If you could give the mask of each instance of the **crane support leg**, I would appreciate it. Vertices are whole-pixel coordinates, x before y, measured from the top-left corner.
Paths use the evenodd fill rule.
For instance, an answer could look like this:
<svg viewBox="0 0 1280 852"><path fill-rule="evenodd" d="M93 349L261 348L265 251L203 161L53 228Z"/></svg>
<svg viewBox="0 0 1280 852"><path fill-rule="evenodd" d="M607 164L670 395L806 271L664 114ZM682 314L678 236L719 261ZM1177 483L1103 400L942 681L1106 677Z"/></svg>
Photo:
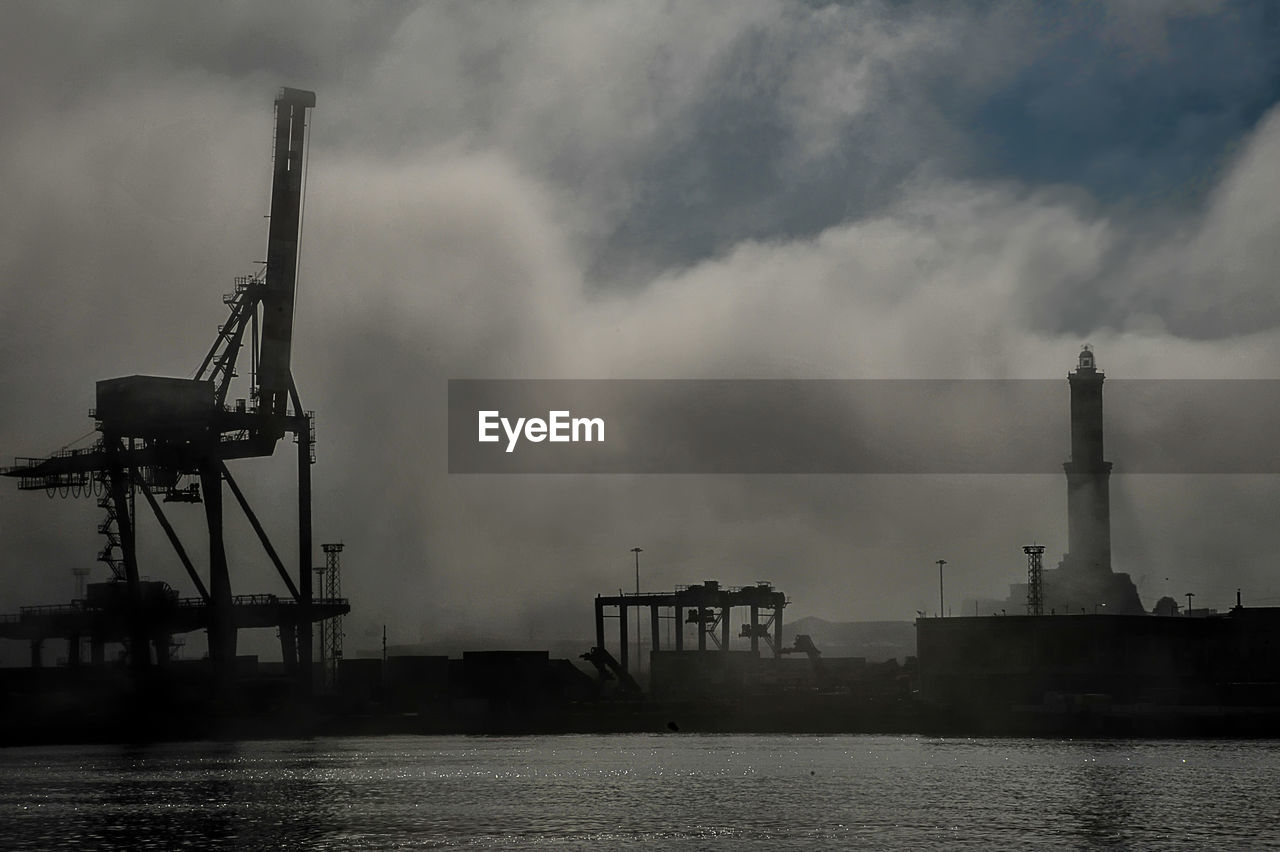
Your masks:
<svg viewBox="0 0 1280 852"><path fill-rule="evenodd" d="M163 631L156 633L154 638L157 666L164 666L168 664L170 656L170 651L172 639L171 635Z"/></svg>
<svg viewBox="0 0 1280 852"><path fill-rule="evenodd" d="M130 511L128 494L131 477L117 464L109 470L109 484L116 514L116 518L126 577L129 612L129 648L132 664L136 672L144 672L150 665L149 632L142 608L141 589L136 555L134 519ZM119 438L109 442L112 447L119 447Z"/></svg>
<svg viewBox="0 0 1280 852"><path fill-rule="evenodd" d="M619 605L619 633L620 645L619 662L622 670L629 673L629 648L628 625L628 607L624 605Z"/></svg>
<svg viewBox="0 0 1280 852"><path fill-rule="evenodd" d="M287 674L295 674L298 666L297 641L297 627L293 622L285 621L279 626L283 667Z"/></svg>
<svg viewBox="0 0 1280 852"><path fill-rule="evenodd" d="M209 587L211 600L208 634L210 658L223 676L229 676L234 666L237 642L228 567L223 536L223 516L222 483L219 466L207 460L200 468L201 485L204 499L209 537L210 563Z"/></svg>
<svg viewBox="0 0 1280 852"><path fill-rule="evenodd" d="M313 686L313 624L311 616L312 588L312 529L311 444L310 419L303 414L300 398L292 378L290 378L290 392L296 418L300 423L296 430L298 454L298 475L299 549L298 586L299 590L298 607L297 639L300 671L300 685L304 694L310 694Z"/></svg>
<svg viewBox="0 0 1280 852"><path fill-rule="evenodd" d="M774 629L775 633L774 640L774 655L776 659L781 659L782 641L782 628L783 610L782 606L775 607L774 620Z"/></svg>
<svg viewBox="0 0 1280 852"><path fill-rule="evenodd" d="M605 648L605 635L603 606L598 594L595 603L595 616L596 648Z"/></svg>

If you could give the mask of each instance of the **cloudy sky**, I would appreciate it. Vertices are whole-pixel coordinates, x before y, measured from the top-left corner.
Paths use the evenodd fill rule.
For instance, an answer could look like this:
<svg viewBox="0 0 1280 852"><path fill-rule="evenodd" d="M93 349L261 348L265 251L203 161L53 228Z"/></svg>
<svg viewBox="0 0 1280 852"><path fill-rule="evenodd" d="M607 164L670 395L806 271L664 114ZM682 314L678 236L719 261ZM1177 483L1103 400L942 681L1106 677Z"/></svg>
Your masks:
<svg viewBox="0 0 1280 852"><path fill-rule="evenodd" d="M345 541L348 650L375 646L384 623L394 644L451 635L589 636L592 596L634 584L630 547L642 546L643 586L658 589L714 578L733 584L772 580L791 595L790 618L905 619L936 601L934 559L949 559L951 597L996 595L1023 572L1021 545L1039 540L1054 558L1066 547L1065 486L1061 476L449 476L445 458L445 403L448 378L1063 378L1087 340L1112 378L1276 378L1280 352L1280 304L1273 278L1280 238L1280 11L1272 4L1193 1L742 3L575 2L383 4L9 3L0 35L0 394L0 453L43 456L91 431L94 380L136 373L191 376L226 314L219 297L264 256L273 95L281 84L315 90L293 372L319 431L315 518L319 539ZM1145 599L1196 591L1198 604L1227 605L1240 585L1250 600L1280 603L1271 535L1280 487L1274 476L1133 476L1113 478L1114 566L1133 575ZM0 610L70 598L74 565L98 565L97 505L18 492L0 489ZM277 459L234 467L282 546L292 542L290 446ZM241 524L230 530L236 592L284 592ZM191 591L157 528L143 521L143 572ZM199 551L199 512L172 511Z"/></svg>

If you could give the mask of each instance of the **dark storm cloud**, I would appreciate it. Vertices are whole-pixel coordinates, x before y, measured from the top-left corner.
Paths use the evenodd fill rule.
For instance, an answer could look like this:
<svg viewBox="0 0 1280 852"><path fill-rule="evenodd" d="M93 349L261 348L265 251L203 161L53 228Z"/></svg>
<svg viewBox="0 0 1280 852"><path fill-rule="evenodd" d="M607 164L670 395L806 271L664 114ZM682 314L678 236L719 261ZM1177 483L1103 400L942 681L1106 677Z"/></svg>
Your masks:
<svg viewBox="0 0 1280 852"><path fill-rule="evenodd" d="M1269 5L1079 3L1042 5L992 3L825 7L801 24L747 31L722 60L696 111L699 125L644 164L642 194L607 244L600 266L652 255L655 240L668 261L682 262L722 250L742 238L809 235L883 205L904 178L923 167L948 178L981 177L1075 186L1104 203L1120 207L1152 201L1184 211L1201 201L1226 158L1280 94L1280 18ZM1055 330L1080 330L1098 318L1068 315Z"/></svg>
<svg viewBox="0 0 1280 852"><path fill-rule="evenodd" d="M174 72L232 79L306 80L315 87L332 86L348 75L361 76L386 48L390 38L413 5L391 0L374 4L295 2L270 3L232 2L213 5L194 2L115 4L86 4L71 2L21 2L8 5L3 43L9 70L2 88L11 107L20 104L32 110L64 107L97 97L114 78L137 73L141 79Z"/></svg>
<svg viewBox="0 0 1280 852"><path fill-rule="evenodd" d="M747 3L726 4L572 3L381 5L10 5L0 48L0 184L6 189L0 240L0 447L10 455L46 453L90 430L93 380L132 372L190 375L225 315L218 298L263 255L272 98L279 84L316 88L294 365L305 403L318 411L317 531L346 541L353 638L388 623L393 643L444 628L492 633L551 612L589 616L587 599L628 579L632 545L646 547L645 585L773 579L804 612L836 618L905 617L933 598L926 566L945 555L972 594L996 593L1020 571L1020 546L1035 538L1060 552L1066 535L1060 477L449 477L445 466L448 378L1062 378L1087 338L1113 378L1274 378L1280 317L1273 286L1280 178L1273 14L1268 3ZM1131 477L1116 487L1116 566L1139 577L1204 578L1204 555L1229 552L1237 584L1272 585L1257 507L1274 501L1275 483ZM26 565L0 586L3 607L67 597L70 565L90 563L99 545L95 505L50 503L5 488L0 497L6 545ZM237 476L281 541L292 541L290 446L269 463L237 466ZM281 590L255 542L237 528L238 590ZM146 528L149 572L179 584L182 572ZM199 515L174 518L198 539Z"/></svg>

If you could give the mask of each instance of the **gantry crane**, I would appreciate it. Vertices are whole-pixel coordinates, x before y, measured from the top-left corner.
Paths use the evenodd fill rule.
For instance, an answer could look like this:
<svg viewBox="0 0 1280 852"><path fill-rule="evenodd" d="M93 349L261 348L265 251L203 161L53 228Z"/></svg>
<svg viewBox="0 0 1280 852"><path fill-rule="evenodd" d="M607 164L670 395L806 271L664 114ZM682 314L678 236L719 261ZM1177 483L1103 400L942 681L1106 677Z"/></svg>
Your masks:
<svg viewBox="0 0 1280 852"><path fill-rule="evenodd" d="M95 417L100 436L92 447L63 451L45 458L20 458L3 474L19 479L19 489L99 495L108 517L98 528L108 542L99 557L116 575L111 595L124 615L125 641L133 664L141 670L150 666L150 644L155 641L158 660L166 654L168 627L160 623L175 606L141 581L137 563L134 493L141 492L203 601L211 658L219 671L228 672L236 654L236 628L278 620L286 665L295 664L307 689L311 686L312 621L348 611L345 601L312 601L311 465L313 461L313 415L302 408L290 362L305 170L308 110L315 106L315 93L284 87L275 99L275 138L268 246L265 267L258 275L236 278L234 291L223 298L231 311L192 379L136 375L97 382ZM285 433L294 434L298 449L298 561L296 584L227 467L227 460L270 456ZM243 510L293 600L263 616L263 595L243 600L233 597L223 537L223 482ZM162 510L156 492L167 502L203 503L208 531L208 581L206 585ZM248 397L228 406L228 396L246 334L250 338L251 361ZM183 625L201 622L188 617Z"/></svg>

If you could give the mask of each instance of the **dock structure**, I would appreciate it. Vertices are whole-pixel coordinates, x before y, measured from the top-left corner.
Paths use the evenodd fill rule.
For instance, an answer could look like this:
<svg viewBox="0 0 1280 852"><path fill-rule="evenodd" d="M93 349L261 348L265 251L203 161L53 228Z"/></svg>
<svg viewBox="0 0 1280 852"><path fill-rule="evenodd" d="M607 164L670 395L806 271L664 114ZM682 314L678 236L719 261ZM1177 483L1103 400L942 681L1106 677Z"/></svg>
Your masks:
<svg viewBox="0 0 1280 852"><path fill-rule="evenodd" d="M214 615L209 602L202 597L182 597L165 582L143 581L140 608L130 606L124 583L89 583L86 596L65 604L22 607L18 613L0 615L0 639L29 642L33 669L45 666L44 649L47 642L65 640L67 644L67 666L83 666L82 649L86 639L90 647L90 665L103 665L106 661L105 648L113 642L129 647L137 622L147 625L146 640L152 647L156 664L167 664L174 636L210 628ZM270 594L234 595L230 615L236 629L279 627L282 657L287 672L298 670L297 627L303 615L299 602ZM346 598L321 598L312 600L309 614L314 622L341 617L351 610Z"/></svg>
<svg viewBox="0 0 1280 852"><path fill-rule="evenodd" d="M686 651L685 625L695 625L696 650L726 652L730 649L731 611L735 608L745 608L749 611L737 636L749 640L751 653L759 653L761 640L777 659L783 652L782 636L783 610L787 603L785 595L766 582L739 588L722 587L718 581L708 580L701 584L688 586L668 592L622 594L610 596L598 595L595 600L596 644L588 658L594 656L598 665L608 666L624 683L631 679L628 637L629 610L649 611L651 650L661 650L661 622L667 618L674 624L673 651ZM607 649L605 623L606 616L618 619L618 657L614 657ZM611 614L605 611L609 608L616 610Z"/></svg>

